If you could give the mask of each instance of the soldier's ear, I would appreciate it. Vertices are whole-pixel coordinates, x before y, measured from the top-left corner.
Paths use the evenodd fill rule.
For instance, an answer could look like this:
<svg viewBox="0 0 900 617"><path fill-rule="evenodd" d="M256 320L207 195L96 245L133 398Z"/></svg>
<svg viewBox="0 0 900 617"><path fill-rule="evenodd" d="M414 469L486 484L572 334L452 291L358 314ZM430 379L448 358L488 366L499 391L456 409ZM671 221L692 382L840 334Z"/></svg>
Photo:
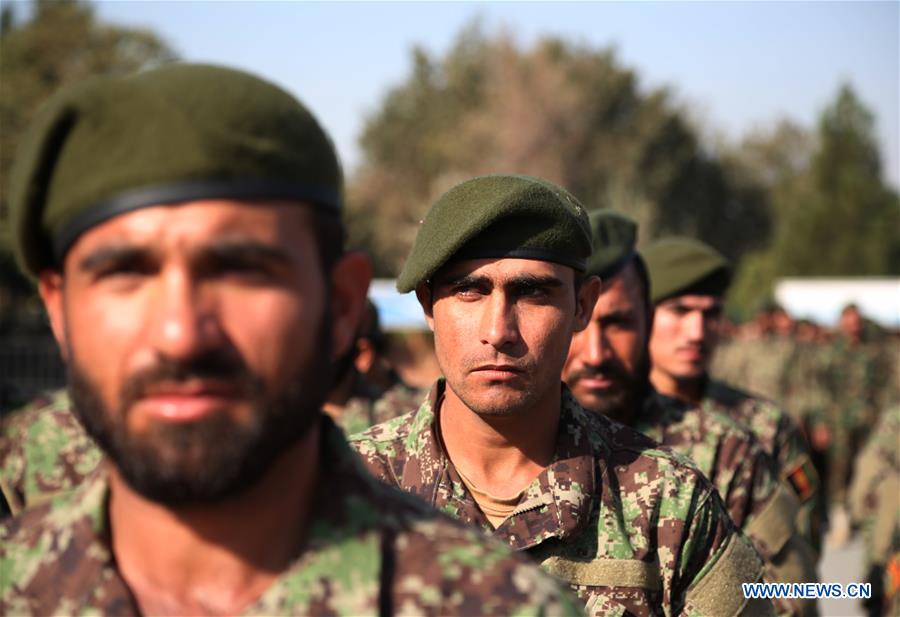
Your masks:
<svg viewBox="0 0 900 617"><path fill-rule="evenodd" d="M55 270L45 270L40 273L38 283L38 290L46 309L53 334L59 346L62 359L67 362L69 357L65 323L65 314L63 293L64 283L62 274Z"/></svg>
<svg viewBox="0 0 900 617"><path fill-rule="evenodd" d="M332 341L334 358L340 357L353 345L365 310L367 292L372 276L372 267L369 259L363 252L351 251L343 255L332 268L330 276L330 284L332 319Z"/></svg>

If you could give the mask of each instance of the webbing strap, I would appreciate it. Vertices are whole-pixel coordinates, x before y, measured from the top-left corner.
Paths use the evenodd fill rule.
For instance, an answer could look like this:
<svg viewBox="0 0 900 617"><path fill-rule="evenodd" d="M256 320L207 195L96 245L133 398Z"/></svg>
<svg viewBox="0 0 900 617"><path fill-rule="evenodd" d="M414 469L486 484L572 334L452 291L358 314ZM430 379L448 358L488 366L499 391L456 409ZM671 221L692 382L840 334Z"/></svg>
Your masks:
<svg viewBox="0 0 900 617"><path fill-rule="evenodd" d="M759 582L763 572L763 565L757 553L745 537L734 535L717 560L702 579L694 584L688 591L685 598L686 604L700 614L707 615L734 615L743 614L745 610L750 608L742 592L741 583Z"/></svg>
<svg viewBox="0 0 900 617"><path fill-rule="evenodd" d="M783 485L779 483L770 501L751 521L746 530L747 534L755 541L759 540L775 556L781 549L795 533L795 521L799 505L797 497Z"/></svg>
<svg viewBox="0 0 900 617"><path fill-rule="evenodd" d="M543 569L557 578L572 584L613 587L636 587L656 591L661 589L661 578L658 564L638 560L616 559L599 559L585 562L572 560L553 555L542 562Z"/></svg>

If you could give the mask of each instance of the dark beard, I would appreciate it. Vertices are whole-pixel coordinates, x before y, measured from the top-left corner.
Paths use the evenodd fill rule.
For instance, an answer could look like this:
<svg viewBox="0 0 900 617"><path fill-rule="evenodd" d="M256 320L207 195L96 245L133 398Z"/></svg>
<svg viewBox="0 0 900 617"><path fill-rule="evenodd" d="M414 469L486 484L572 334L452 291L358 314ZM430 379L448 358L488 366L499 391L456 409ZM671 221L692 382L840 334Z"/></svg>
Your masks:
<svg viewBox="0 0 900 617"><path fill-rule="evenodd" d="M114 463L129 486L150 500L169 506L216 503L235 495L254 485L284 451L301 439L320 418L320 408L330 387L332 375L330 329L327 318L318 331L319 339L309 365L283 392L268 392L262 378L252 372L236 352L214 351L184 362L161 358L155 366L130 377L124 385L115 414L106 408L97 389L72 356L68 365L69 389L74 408L84 427ZM205 377L225 380L238 386L242 396L251 402L254 411L248 421L240 424L226 414L214 414L212 418L188 424L163 424L150 426L141 436L127 430L127 411L150 385L162 381L179 381Z"/></svg>
<svg viewBox="0 0 900 617"><path fill-rule="evenodd" d="M625 424L633 424L650 389L649 375L651 367L649 350L645 348L633 374L629 372L619 363L614 361L608 361L595 366L586 366L569 376L569 382L574 384L577 379L584 377L604 376L612 379L618 386L614 391L603 394L590 410L607 416Z"/></svg>

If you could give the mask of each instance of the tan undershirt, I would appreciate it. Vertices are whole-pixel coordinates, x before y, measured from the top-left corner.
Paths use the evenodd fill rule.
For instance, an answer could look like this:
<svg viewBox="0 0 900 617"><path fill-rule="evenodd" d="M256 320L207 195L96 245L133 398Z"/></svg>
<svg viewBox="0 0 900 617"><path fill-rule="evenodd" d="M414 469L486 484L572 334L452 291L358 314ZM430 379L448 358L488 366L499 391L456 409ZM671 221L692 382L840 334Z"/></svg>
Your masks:
<svg viewBox="0 0 900 617"><path fill-rule="evenodd" d="M514 512L517 507L521 502L525 489L510 497L498 497L480 489L457 468L456 470L463 482L472 495L478 506L495 529Z"/></svg>

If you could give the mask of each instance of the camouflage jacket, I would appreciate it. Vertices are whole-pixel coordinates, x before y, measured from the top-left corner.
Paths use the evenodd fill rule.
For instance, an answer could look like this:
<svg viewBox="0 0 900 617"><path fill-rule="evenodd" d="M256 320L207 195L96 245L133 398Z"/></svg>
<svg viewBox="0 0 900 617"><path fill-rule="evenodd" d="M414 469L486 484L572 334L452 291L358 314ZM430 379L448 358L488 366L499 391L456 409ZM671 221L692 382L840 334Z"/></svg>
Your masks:
<svg viewBox="0 0 900 617"><path fill-rule="evenodd" d="M900 615L900 405L884 411L867 444L857 458L855 473L850 489L849 502L854 523L862 528L865 547L864 557L868 567L868 577L873 589L873 597L865 602L870 614Z"/></svg>
<svg viewBox="0 0 900 617"><path fill-rule="evenodd" d="M351 437L351 443L377 478L414 494L464 522L494 533L515 549L528 552L550 572L570 585L585 603L589 615L736 614L748 609L770 611L770 604L749 607L741 592L740 583L759 581L763 568L759 556L729 519L713 487L692 463L672 452L657 449L655 442L631 429L582 408L564 385L554 461L525 490L522 502L510 517L494 529L483 515L440 443L436 410L446 384L439 380L419 410Z"/></svg>
<svg viewBox="0 0 900 617"><path fill-rule="evenodd" d="M360 432L370 427L417 409L426 393L399 381L386 391L382 391L369 383L360 375L355 382L350 397L336 421L347 435Z"/></svg>
<svg viewBox="0 0 900 617"><path fill-rule="evenodd" d="M821 534L821 514L818 508L820 487L819 477L811 460L809 444L792 417L773 403L732 387L723 382L709 380L700 408L706 411L718 413L729 417L749 430L774 460L779 478L789 486L797 497L800 505L796 522L798 530L815 549L819 549Z"/></svg>
<svg viewBox="0 0 900 617"><path fill-rule="evenodd" d="M546 574L498 542L435 511L411 497L375 481L367 473L331 420L324 419L321 473L308 538L303 552L244 613L249 615L374 614L578 614L579 605ZM108 488L105 471L101 467L79 487L0 525L3 553L0 562L0 614L139 614L137 604L116 566L109 544L106 511Z"/></svg>
<svg viewBox="0 0 900 617"><path fill-rule="evenodd" d="M876 563L886 563L891 554L900 552L900 405L884 412L878 424L864 448L857 458L855 473L850 492L851 513L856 524L862 526L867 546L866 557Z"/></svg>
<svg viewBox="0 0 900 617"><path fill-rule="evenodd" d="M829 397L825 421L849 431L857 430L867 433L869 428L875 424L882 409L897 403L889 399L893 393L891 387L892 372L896 370L896 346L889 343L884 345L874 341L867 341L854 346L843 337L839 336L823 350L825 368L823 377Z"/></svg>
<svg viewBox="0 0 900 617"><path fill-rule="evenodd" d="M82 427L72 410L66 390L62 390L37 398L26 406L5 416L0 423L0 490L8 508L14 514L35 503L42 497L76 486L97 467L102 459L102 453Z"/></svg>
<svg viewBox="0 0 900 617"><path fill-rule="evenodd" d="M732 520L749 535L764 558L769 558L780 550L787 538L774 538L764 533L757 532L751 524L776 496L777 483L775 479L772 461L751 434L729 419L717 414L691 408L681 401L652 392L645 399L633 427L660 444L671 448L694 462L717 489Z"/></svg>
<svg viewBox="0 0 900 617"><path fill-rule="evenodd" d="M769 582L801 583L817 581L816 556L807 540L799 532L795 526L800 504L794 494L777 478L774 462L750 432L726 416L710 411L690 407L679 400L652 393L645 400L635 424L636 429L695 462L718 490L732 519L751 539L765 562L764 581ZM815 602L779 598L774 602L778 613L783 615L815 613Z"/></svg>

